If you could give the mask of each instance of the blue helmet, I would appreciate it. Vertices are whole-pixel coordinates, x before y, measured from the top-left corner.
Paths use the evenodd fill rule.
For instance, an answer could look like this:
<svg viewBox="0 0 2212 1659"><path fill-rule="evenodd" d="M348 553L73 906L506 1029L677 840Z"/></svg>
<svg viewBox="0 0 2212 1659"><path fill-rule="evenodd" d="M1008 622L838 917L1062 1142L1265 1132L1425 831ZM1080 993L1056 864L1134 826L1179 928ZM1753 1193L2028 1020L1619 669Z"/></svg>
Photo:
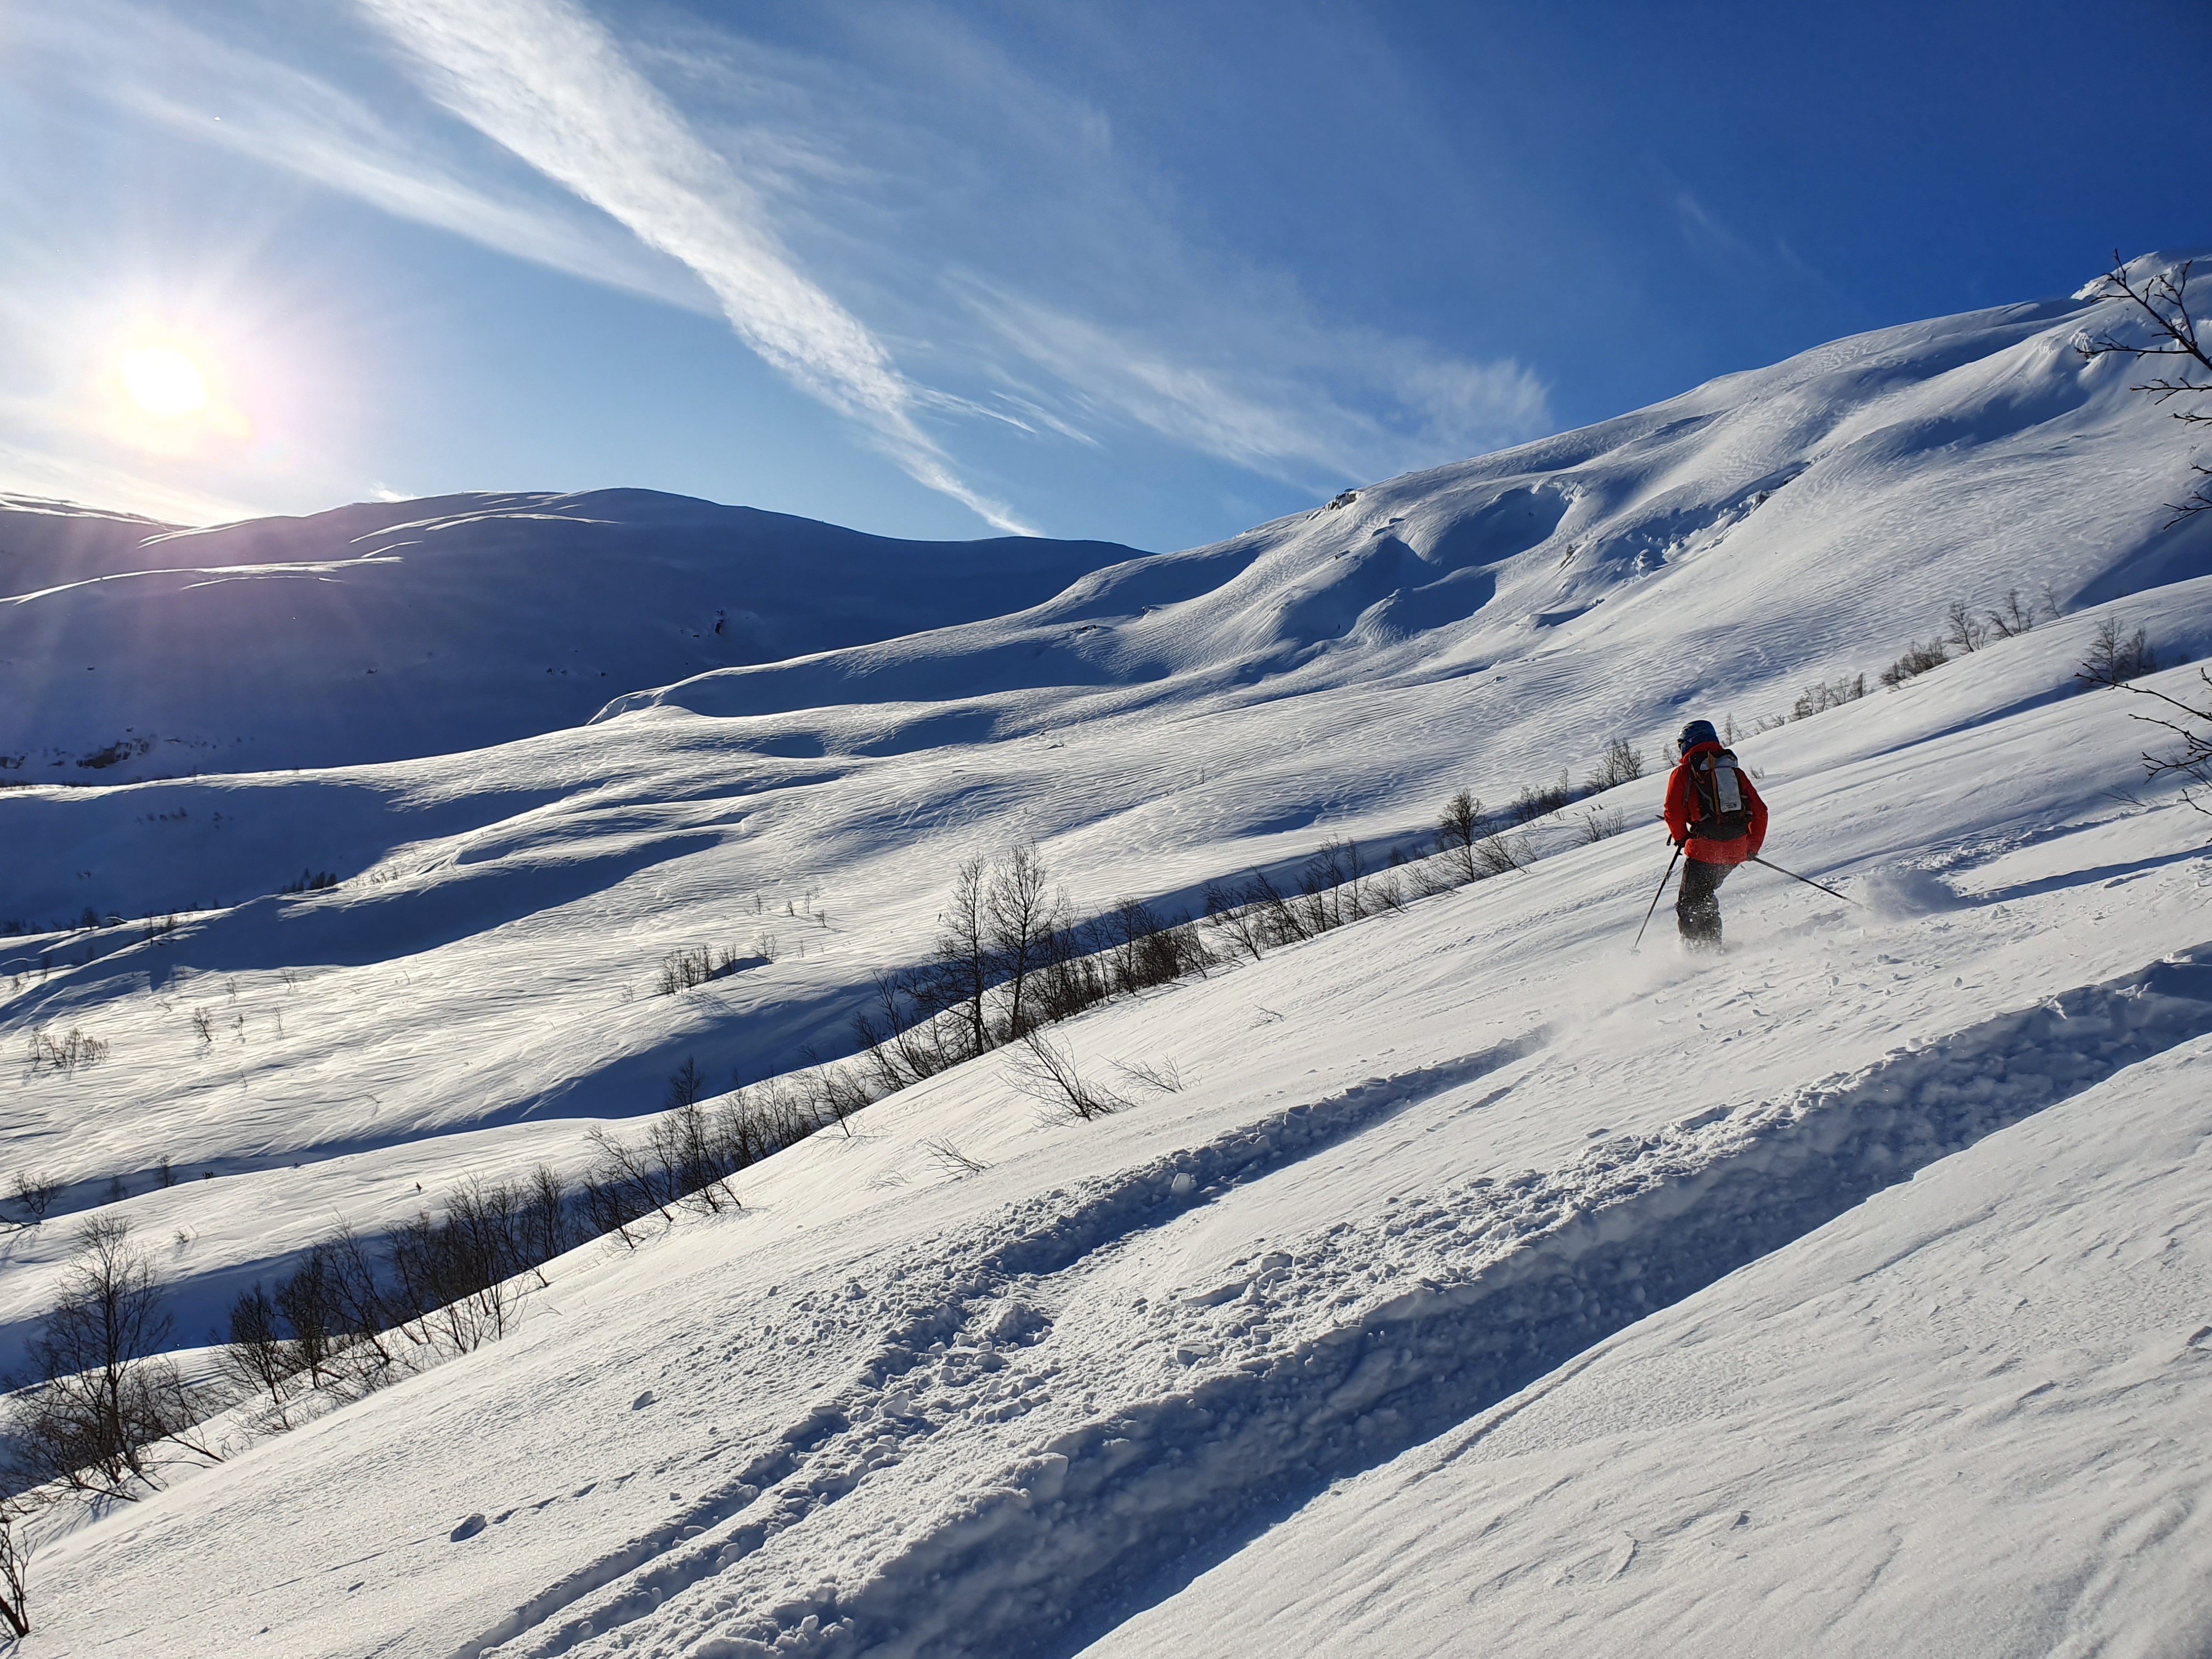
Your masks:
<svg viewBox="0 0 2212 1659"><path fill-rule="evenodd" d="M1720 740L1717 730L1709 720L1699 720L1691 721L1682 729L1678 740L1678 752L1686 753L1698 744L1711 743L1717 744Z"/></svg>

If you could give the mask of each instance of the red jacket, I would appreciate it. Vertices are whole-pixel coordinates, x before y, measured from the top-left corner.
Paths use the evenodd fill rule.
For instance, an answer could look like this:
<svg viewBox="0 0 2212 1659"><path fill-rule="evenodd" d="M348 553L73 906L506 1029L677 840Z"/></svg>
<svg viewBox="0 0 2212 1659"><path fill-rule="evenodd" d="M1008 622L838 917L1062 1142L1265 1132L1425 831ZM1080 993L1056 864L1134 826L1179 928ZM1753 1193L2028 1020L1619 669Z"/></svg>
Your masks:
<svg viewBox="0 0 2212 1659"><path fill-rule="evenodd" d="M1738 766L1736 775L1744 806L1748 814L1747 834L1729 839L1710 840L1692 834L1692 828L1710 809L1710 803L1700 805L1692 765L1702 757L1727 753L1718 742L1696 744L1679 761L1668 780L1663 814L1670 835L1692 860L1727 865L1740 864L1759 855L1769 823L1767 809L1746 772Z"/></svg>

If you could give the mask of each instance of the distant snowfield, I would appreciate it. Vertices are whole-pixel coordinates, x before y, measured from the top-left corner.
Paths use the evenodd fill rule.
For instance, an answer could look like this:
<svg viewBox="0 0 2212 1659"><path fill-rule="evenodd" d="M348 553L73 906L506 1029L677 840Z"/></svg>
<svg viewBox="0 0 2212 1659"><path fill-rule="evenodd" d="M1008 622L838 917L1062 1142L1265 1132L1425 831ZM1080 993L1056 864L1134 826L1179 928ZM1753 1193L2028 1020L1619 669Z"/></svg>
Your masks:
<svg viewBox="0 0 2212 1659"><path fill-rule="evenodd" d="M1116 544L1009 538L956 544L894 541L790 517L638 489L567 495L504 493L350 506L316 515L187 530L0 495L0 780L73 783L283 769L453 753L580 723L615 694L732 664L763 662L1018 608L1134 550Z"/></svg>
<svg viewBox="0 0 2212 1659"><path fill-rule="evenodd" d="M466 1176L581 1164L588 1127L652 1109L683 1058L752 1079L841 1047L871 972L917 957L957 860L1030 836L1081 909L1299 858L1331 836L1410 842L1462 781L1493 800L1701 714L1749 721L1939 633L1945 605L2051 590L2070 613L1910 683L1739 743L1775 811L1771 855L1869 908L1747 868L1723 890L1732 952L1683 960L1663 908L1641 956L1627 946L1667 860L1655 827L1582 847L1555 826L1542 862L1058 1027L1086 1073L1171 1061L1185 1084L1092 1124L1047 1125L996 1056L931 1079L745 1174L743 1214L686 1218L633 1253L602 1241L552 1263L516 1334L43 1543L26 1653L659 1655L1645 1650L2197 1654L2211 1644L2211 1122L2197 1066L2212 1036L2209 821L2166 790L2136 793L2137 699L2070 684L2099 621L2147 623L2167 661L2212 655L2212 526L2160 531L2185 435L2068 344L2106 320L2081 302L2008 308L1850 340L1586 432L1389 484L1218 547L1097 568L1028 611L619 695L596 721L473 752L360 766L0 794L0 915L210 908L149 943L123 928L11 940L5 1038L78 1025L113 1051L76 1075L25 1074L7 1133L12 1164L70 1179L60 1216L0 1242L0 1343L19 1352L91 1206L129 1218L173 1285L185 1341L341 1216L375 1231ZM666 950L771 934L778 958L676 998L649 994ZM1649 825L1657 776L1597 799ZM273 894L304 868L344 878L328 892ZM957 1179L932 1141L987 1167Z"/></svg>

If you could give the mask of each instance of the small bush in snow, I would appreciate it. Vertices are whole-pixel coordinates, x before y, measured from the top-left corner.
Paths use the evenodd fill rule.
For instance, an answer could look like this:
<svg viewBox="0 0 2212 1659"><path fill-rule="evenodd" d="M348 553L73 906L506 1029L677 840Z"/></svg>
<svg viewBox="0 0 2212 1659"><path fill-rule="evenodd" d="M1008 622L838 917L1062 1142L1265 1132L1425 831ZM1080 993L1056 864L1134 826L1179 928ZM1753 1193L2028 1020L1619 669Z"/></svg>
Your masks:
<svg viewBox="0 0 2212 1659"><path fill-rule="evenodd" d="M30 1633L25 1591L26 1570L30 1552L29 1543L16 1531L16 1524L27 1512L22 1499L0 1500L0 1616L14 1636L20 1638Z"/></svg>
<svg viewBox="0 0 2212 1659"><path fill-rule="evenodd" d="M2009 590L1996 607L1985 614L1984 622L1988 632L1999 638L2010 638L2032 631L2038 621L2034 605L2021 600L2018 588ZM2056 614L2055 599L2052 603L2052 615Z"/></svg>
<svg viewBox="0 0 2212 1659"><path fill-rule="evenodd" d="M1863 699L1866 694L1865 675L1861 674L1850 678L1839 678L1832 683L1816 683L1801 694L1791 707L1790 720L1799 720L1853 701Z"/></svg>
<svg viewBox="0 0 2212 1659"><path fill-rule="evenodd" d="M158 1481L161 1443L186 1431L197 1419L198 1401L162 1350L172 1326L149 1263L130 1243L128 1224L110 1217L86 1223L76 1234L81 1256L60 1280L58 1297L31 1345L33 1378L8 1401L9 1475L24 1488L52 1486L103 1497L131 1499Z"/></svg>
<svg viewBox="0 0 2212 1659"><path fill-rule="evenodd" d="M950 1177L957 1179L986 1171L989 1166L963 1152L947 1138L924 1139L920 1145Z"/></svg>
<svg viewBox="0 0 2212 1659"><path fill-rule="evenodd" d="M1592 805L1584 813L1577 823L1583 844L1592 844L1621 833L1626 829L1627 820L1625 810L1619 808L1607 809Z"/></svg>
<svg viewBox="0 0 2212 1659"><path fill-rule="evenodd" d="M1941 638L1909 647L1904 654L1880 673L1877 679L1885 688L1894 689L1911 678L1942 665L1949 659Z"/></svg>
<svg viewBox="0 0 2212 1659"><path fill-rule="evenodd" d="M2130 635L2125 622L2108 616L2098 623L2088 652L2081 663L2075 678L2092 686L2113 686L2154 672L2157 665L2144 628L2136 627Z"/></svg>
<svg viewBox="0 0 2212 1659"><path fill-rule="evenodd" d="M24 1171L16 1173L12 1182L11 1195L27 1214L33 1225L40 1224L50 1212L64 1183L49 1175Z"/></svg>
<svg viewBox="0 0 2212 1659"><path fill-rule="evenodd" d="M1437 842L1439 856L1448 869L1458 875L1460 885L1474 882L1478 875L1471 848L1486 830L1487 821L1480 801L1466 789L1461 789L1448 802L1437 826Z"/></svg>
<svg viewBox="0 0 2212 1659"><path fill-rule="evenodd" d="M1515 836L1502 832L1485 837L1472 848L1477 869L1483 877L1498 876L1523 869L1535 860L1534 847L1528 834Z"/></svg>
<svg viewBox="0 0 2212 1659"><path fill-rule="evenodd" d="M1049 1040L1042 1031L1028 1033L1014 1054L1011 1072L1015 1088L1041 1103L1048 1121L1088 1121L1127 1108L1129 1101L1082 1078L1069 1051Z"/></svg>
<svg viewBox="0 0 2212 1659"><path fill-rule="evenodd" d="M95 1064L109 1056L110 1046L73 1026L60 1036L54 1036L49 1027L36 1027L28 1033L28 1064L33 1073L46 1068L71 1075L81 1067Z"/></svg>
<svg viewBox="0 0 2212 1659"><path fill-rule="evenodd" d="M1504 815L1510 823L1516 825L1526 824L1540 817L1559 811L1575 798L1564 770L1555 783L1547 787L1522 787Z"/></svg>
<svg viewBox="0 0 2212 1659"><path fill-rule="evenodd" d="M1584 779L1583 793L1599 793L1639 778L1644 775L1644 766L1643 754L1622 736L1610 738L1603 761Z"/></svg>

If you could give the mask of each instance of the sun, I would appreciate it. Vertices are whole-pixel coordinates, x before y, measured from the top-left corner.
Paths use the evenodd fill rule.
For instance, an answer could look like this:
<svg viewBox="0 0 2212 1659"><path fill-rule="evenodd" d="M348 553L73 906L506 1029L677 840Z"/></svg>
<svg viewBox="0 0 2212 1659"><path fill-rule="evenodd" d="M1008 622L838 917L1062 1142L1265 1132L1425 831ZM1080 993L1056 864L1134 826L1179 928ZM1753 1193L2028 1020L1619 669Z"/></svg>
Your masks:
<svg viewBox="0 0 2212 1659"><path fill-rule="evenodd" d="M149 347L126 353L120 366L125 384L134 400L147 411L158 416L179 416L203 407L207 398L206 386L199 370L185 355L167 347Z"/></svg>

